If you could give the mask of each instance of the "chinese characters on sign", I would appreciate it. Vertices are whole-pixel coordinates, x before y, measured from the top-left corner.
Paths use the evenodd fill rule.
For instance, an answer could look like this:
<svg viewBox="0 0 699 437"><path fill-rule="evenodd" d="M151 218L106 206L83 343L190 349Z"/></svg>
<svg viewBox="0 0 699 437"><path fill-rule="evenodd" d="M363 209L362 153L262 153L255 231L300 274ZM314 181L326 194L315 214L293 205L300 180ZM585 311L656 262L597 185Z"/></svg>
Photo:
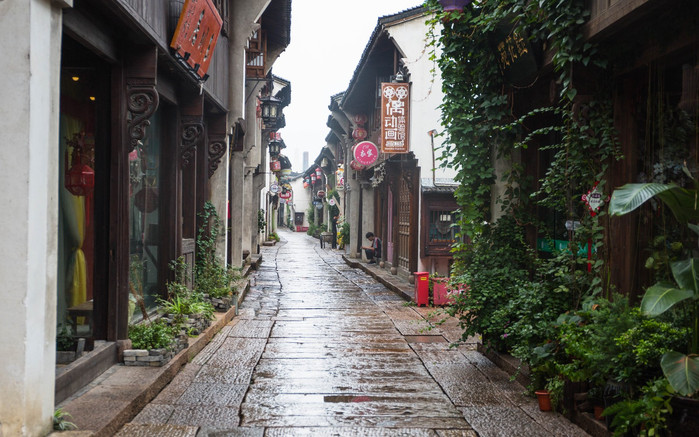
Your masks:
<svg viewBox="0 0 699 437"><path fill-rule="evenodd" d="M381 92L382 98L381 111L381 152L386 153L409 153L409 148L408 136L409 130L409 85L406 83L381 83Z"/></svg>
<svg viewBox="0 0 699 437"><path fill-rule="evenodd" d="M530 43L527 35L517 29L510 19L505 19L496 26L494 31L491 35L491 43L495 52L498 63L506 82L517 87L523 87L530 86L533 82L537 80L539 67L536 52Z"/></svg>
<svg viewBox="0 0 699 437"><path fill-rule="evenodd" d="M517 33L513 32L503 41L498 44L497 48L499 56L499 62L504 69L511 66L513 64L523 55L529 52L526 42L523 37Z"/></svg>
<svg viewBox="0 0 699 437"><path fill-rule="evenodd" d="M369 166L376 162L378 158L379 151L377 146L373 143L369 141L363 141L354 146L354 160L363 166Z"/></svg>
<svg viewBox="0 0 699 437"><path fill-rule="evenodd" d="M177 27L170 45L175 51L175 56L185 63L188 67L197 77L205 79L217 40L222 27L222 20L211 0L186 0L179 18Z"/></svg>

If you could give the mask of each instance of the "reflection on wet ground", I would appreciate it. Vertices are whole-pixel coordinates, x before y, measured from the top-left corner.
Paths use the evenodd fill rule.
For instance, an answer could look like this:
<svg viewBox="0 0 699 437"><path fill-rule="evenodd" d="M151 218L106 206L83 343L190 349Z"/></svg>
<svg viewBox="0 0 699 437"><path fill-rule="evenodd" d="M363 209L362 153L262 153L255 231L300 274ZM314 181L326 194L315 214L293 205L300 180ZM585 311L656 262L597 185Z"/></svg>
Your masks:
<svg viewBox="0 0 699 437"><path fill-rule="evenodd" d="M523 390L469 344L449 349L449 344L461 336L456 321L429 329L430 310L407 306L403 300L360 270L347 267L336 250L320 249L318 242L303 234L281 231L282 243L264 250L262 267L252 277L251 288L237 316L119 435L276 436L580 436L587 435L558 415L539 412L534 400L523 396Z"/></svg>

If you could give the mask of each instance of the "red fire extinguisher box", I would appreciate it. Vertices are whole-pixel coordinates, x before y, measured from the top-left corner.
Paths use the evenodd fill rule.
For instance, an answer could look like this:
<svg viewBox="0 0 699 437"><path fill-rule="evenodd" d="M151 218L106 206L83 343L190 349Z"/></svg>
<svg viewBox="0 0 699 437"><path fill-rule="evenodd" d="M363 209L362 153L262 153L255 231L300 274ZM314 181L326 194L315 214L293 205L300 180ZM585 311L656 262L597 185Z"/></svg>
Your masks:
<svg viewBox="0 0 699 437"><path fill-rule="evenodd" d="M415 284L415 301L418 306L427 306L429 303L429 272L414 272Z"/></svg>

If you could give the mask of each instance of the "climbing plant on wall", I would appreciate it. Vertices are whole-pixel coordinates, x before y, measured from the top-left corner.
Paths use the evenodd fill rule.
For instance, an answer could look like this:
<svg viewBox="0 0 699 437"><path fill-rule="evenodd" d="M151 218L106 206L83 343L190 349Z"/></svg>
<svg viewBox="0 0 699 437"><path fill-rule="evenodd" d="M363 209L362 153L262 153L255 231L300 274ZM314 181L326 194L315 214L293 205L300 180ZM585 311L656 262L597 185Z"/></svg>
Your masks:
<svg viewBox="0 0 699 437"><path fill-rule="evenodd" d="M441 73L444 98L441 106L445 140L441 158L442 165L456 168L459 185L456 196L460 209L460 226L464 239L454 249L456 260L453 275L465 283L473 282L468 297L451 311L467 316L468 333L490 331L495 342L512 344L514 309L547 307L549 318L577 306L586 295L600 294L604 284L604 211L591 215L580 198L596 185L604 194L606 172L610 163L619 157L609 90L599 89L582 97L576 87L574 72L593 68L603 77L607 62L595 45L585 41L581 29L588 15L583 2L575 0L529 0L473 1L461 12L443 12L436 0L428 0L425 4L434 11L429 38L434 47L433 58ZM555 92L551 104L517 112L516 99L526 91L518 89L505 79L502 48L494 36L506 29L506 36L531 53L539 48L552 67ZM541 219L542 211L574 226L576 232L569 233L568 250L561 251L544 260L538 260L535 252L520 249L526 231L534 229L536 237L553 239ZM496 254L505 252L519 253L528 259L517 263L498 264L487 278L477 271L478 260L503 258ZM538 163L545 166L533 180L528 180L526 170L514 156L527 148L536 148ZM520 337L533 345L543 338L547 320L520 322ZM490 215L498 207L507 219L507 232L495 232L490 229L498 226ZM542 304L539 290L557 293L556 308ZM490 299L504 294L518 304L489 306ZM511 163L496 178L495 159ZM584 248L589 243L596 254L589 267ZM503 186L502 194L493 199L492 188L496 182ZM502 285L514 283L510 291L502 290ZM540 79L534 76L531 86ZM521 271L527 265L528 274ZM538 329L540 335L531 334Z"/></svg>

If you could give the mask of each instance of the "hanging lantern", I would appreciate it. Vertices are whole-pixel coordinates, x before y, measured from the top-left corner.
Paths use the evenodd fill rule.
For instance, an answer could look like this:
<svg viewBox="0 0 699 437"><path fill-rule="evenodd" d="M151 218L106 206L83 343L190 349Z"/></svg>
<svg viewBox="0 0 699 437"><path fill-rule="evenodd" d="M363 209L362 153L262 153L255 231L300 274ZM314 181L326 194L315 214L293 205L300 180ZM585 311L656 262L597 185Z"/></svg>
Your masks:
<svg viewBox="0 0 699 437"><path fill-rule="evenodd" d="M359 125L363 125L367 122L368 118L367 115L363 114L356 114L354 117L354 119L355 123Z"/></svg>
<svg viewBox="0 0 699 437"><path fill-rule="evenodd" d="M315 183L316 179L316 177L315 173L311 173L310 178L312 184Z"/></svg>
<svg viewBox="0 0 699 437"><path fill-rule="evenodd" d="M275 160L270 162L270 170L274 172L282 170L281 169L281 164L279 161Z"/></svg>
<svg viewBox="0 0 699 437"><path fill-rule="evenodd" d="M74 139L67 141L73 148L70 168L66 171L65 178L65 188L72 194L76 196L85 196L92 192L95 184L95 177L94 170L89 166L82 162L83 151L84 133L74 135ZM66 150L66 164L68 160L68 153Z"/></svg>
<svg viewBox="0 0 699 437"><path fill-rule="evenodd" d="M322 177L323 173L321 169L320 168L316 168L315 173L317 178L320 179Z"/></svg>
<svg viewBox="0 0 699 437"><path fill-rule="evenodd" d="M321 198L321 199L325 197L326 194L325 191L321 190L320 189L317 193L317 197Z"/></svg>
<svg viewBox="0 0 699 437"><path fill-rule="evenodd" d="M309 183L305 181L304 180L303 185L304 189L307 189L309 187Z"/></svg>
<svg viewBox="0 0 699 437"><path fill-rule="evenodd" d="M359 141L364 140L367 136L367 130L362 127L358 127L352 130L352 136L355 140Z"/></svg>
<svg viewBox="0 0 699 437"><path fill-rule="evenodd" d="M358 171L364 170L365 166L364 166L355 160L353 160L350 162L350 166L353 170Z"/></svg>
<svg viewBox="0 0 699 437"><path fill-rule="evenodd" d="M73 166L67 171L65 179L65 187L70 193L76 196L85 196L93 190L95 182L94 181L95 175L93 169L87 165L74 162Z"/></svg>
<svg viewBox="0 0 699 437"><path fill-rule="evenodd" d="M261 115L265 126L271 127L275 125L279 117L281 110L281 105L282 101L272 96L266 96L260 98L261 108Z"/></svg>
<svg viewBox="0 0 699 437"><path fill-rule="evenodd" d="M462 11L465 6L469 4L473 0L439 0L439 2L442 6L445 12L456 11Z"/></svg>

